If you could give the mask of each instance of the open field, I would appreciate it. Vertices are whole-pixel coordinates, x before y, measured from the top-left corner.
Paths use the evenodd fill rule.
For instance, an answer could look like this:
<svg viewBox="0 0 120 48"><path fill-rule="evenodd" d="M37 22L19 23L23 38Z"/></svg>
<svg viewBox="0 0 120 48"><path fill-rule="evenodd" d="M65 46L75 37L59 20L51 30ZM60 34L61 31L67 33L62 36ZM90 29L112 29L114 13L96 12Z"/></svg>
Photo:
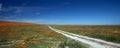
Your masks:
<svg viewBox="0 0 120 48"><path fill-rule="evenodd" d="M116 25L118 26L106 26L108 25L104 26L106 25L102 26L96 26L98 25L94 26L91 26L87 25L89 26L85 25L87 26L83 25L79 26L81 25L54 25L51 27L57 28L55 29L59 29L65 31L66 31L77 34L87 36L94 38L96 38L108 41L118 43L120 43L120 26Z"/></svg>
<svg viewBox="0 0 120 48"><path fill-rule="evenodd" d="M1 25L0 28L0 48L68 48L66 47L73 48L87 48L83 46L85 45L79 44L81 43L75 42L75 41L65 37L66 36L64 36L53 31L49 29L47 25L37 24L24 24L26 25L22 24L23 25L19 24L13 24L15 25L11 24L13 25L8 24L10 25L5 26L7 25Z"/></svg>

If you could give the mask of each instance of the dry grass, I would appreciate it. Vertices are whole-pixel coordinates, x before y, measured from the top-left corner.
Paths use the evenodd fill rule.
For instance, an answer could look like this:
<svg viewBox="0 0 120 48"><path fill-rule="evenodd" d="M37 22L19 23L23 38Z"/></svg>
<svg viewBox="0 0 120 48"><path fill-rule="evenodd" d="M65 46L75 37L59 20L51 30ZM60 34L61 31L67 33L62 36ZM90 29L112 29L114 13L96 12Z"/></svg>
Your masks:
<svg viewBox="0 0 120 48"><path fill-rule="evenodd" d="M64 48L58 45L66 46L61 44L60 43L64 42L62 43L67 42L65 41L69 39L64 36L53 31L49 29L47 25L37 24L17 24L13 25L9 24L9 25L0 26L0 43L4 43L2 44L5 45L10 44L10 46L0 46L0 48ZM70 44L73 46L77 46L75 44L79 45L76 43L72 44L73 43L68 43ZM22 41L17 41L19 40L24 40ZM71 41L69 42L73 42L75 41ZM79 47L81 46L78 47L80 48L83 46ZM14 43L11 42L14 41ZM6 43L9 42L11 43Z"/></svg>
<svg viewBox="0 0 120 48"><path fill-rule="evenodd" d="M87 26L73 25L64 25L56 26L58 25L52 27L54 27L55 28L66 31L71 32L77 34L88 36L95 38L103 39L104 40L112 42L120 43L120 26Z"/></svg>

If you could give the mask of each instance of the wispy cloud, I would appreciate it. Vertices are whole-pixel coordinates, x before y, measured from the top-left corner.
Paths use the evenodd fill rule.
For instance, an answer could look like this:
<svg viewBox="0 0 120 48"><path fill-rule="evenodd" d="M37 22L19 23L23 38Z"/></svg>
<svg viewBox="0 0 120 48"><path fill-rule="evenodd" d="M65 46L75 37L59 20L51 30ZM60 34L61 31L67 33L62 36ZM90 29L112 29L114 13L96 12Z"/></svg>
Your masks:
<svg viewBox="0 0 120 48"><path fill-rule="evenodd" d="M18 7L25 11L29 11L27 10L34 11L38 11L50 9L51 8L45 7L41 7L36 6L32 7Z"/></svg>
<svg viewBox="0 0 120 48"><path fill-rule="evenodd" d="M12 8L16 9L15 13L21 13L22 11L22 9L18 7L14 7Z"/></svg>
<svg viewBox="0 0 120 48"><path fill-rule="evenodd" d="M10 12L10 11L14 13L20 13L22 10L18 7L14 7L12 6L7 8L3 7L4 8L0 11L5 12Z"/></svg>
<svg viewBox="0 0 120 48"><path fill-rule="evenodd" d="M21 22L25 22L36 23L43 23L45 21L42 19L9 19L5 21L10 21Z"/></svg>
<svg viewBox="0 0 120 48"><path fill-rule="evenodd" d="M0 20L6 20L13 19L17 17L17 14L18 16L21 11L19 8L15 7L11 7L5 8L3 5L1 11L0 9L1 13L0 16Z"/></svg>
<svg viewBox="0 0 120 48"><path fill-rule="evenodd" d="M36 12L35 15L40 15L41 13L40 12Z"/></svg>
<svg viewBox="0 0 120 48"><path fill-rule="evenodd" d="M36 23L43 23L45 21L42 19L28 19L24 18L18 19L9 19L12 17L5 17L8 19L0 19L0 20L9 21L19 22L23 22Z"/></svg>
<svg viewBox="0 0 120 48"><path fill-rule="evenodd" d="M30 1L27 1L23 3L22 2L21 6L25 6L29 4L27 3L30 3Z"/></svg>
<svg viewBox="0 0 120 48"><path fill-rule="evenodd" d="M4 8L0 11L5 12L17 14L20 14L22 12L26 13L29 12L37 12L36 14L41 14L39 13L38 12L40 12L42 10L47 10L51 8L43 7L29 7L17 6L11 6L7 8L3 7Z"/></svg>
<svg viewBox="0 0 120 48"><path fill-rule="evenodd" d="M4 5L0 3L0 14L1 12L0 16L0 20L11 21L24 22L38 23L41 23L45 21L42 19L34 19L34 18L36 18L38 17L35 17L35 16L39 16L41 15L41 10L46 10L51 8L44 7L36 6L32 7L34 6L24 6L28 4L26 3L25 3L20 6L6 6L8 7L2 6ZM27 17L27 18L24 16L29 16L29 15L33 17L34 16L34 17L33 19L31 19L29 18L31 17ZM33 14L29 14L32 12L33 12Z"/></svg>
<svg viewBox="0 0 120 48"><path fill-rule="evenodd" d="M66 5L70 5L72 3L70 2L65 2L62 4Z"/></svg>
<svg viewBox="0 0 120 48"><path fill-rule="evenodd" d="M0 14L2 9L2 4L0 4Z"/></svg>

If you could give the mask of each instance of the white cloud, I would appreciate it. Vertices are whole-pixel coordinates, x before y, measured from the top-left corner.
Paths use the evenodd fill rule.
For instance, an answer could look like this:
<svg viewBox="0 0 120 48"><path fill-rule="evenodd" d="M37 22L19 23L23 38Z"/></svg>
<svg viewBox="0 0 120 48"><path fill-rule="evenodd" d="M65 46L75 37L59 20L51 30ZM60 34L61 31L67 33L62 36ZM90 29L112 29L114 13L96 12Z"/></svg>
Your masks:
<svg viewBox="0 0 120 48"><path fill-rule="evenodd" d="M25 22L36 23L43 23L45 21L42 19L7 19L7 21L11 21L20 22Z"/></svg>
<svg viewBox="0 0 120 48"><path fill-rule="evenodd" d="M19 6L10 6L6 8L4 7L3 6L1 11L3 12L7 12L11 13L12 10L12 13L17 14L19 14L23 12L37 12L39 13L35 13L36 15L40 15L40 13L37 11L46 10L50 9L51 8L43 7L31 7ZM0 5L1 5L1 4L0 3Z"/></svg>
<svg viewBox="0 0 120 48"><path fill-rule="evenodd" d="M0 11L4 12L7 12L12 11L14 13L18 13L22 12L22 9L19 7L11 6L7 8L3 7L2 6L2 10Z"/></svg>
<svg viewBox="0 0 120 48"><path fill-rule="evenodd" d="M1 15L2 17L2 19L6 20L5 19L7 20L12 19L17 17L21 14L22 10L18 7L11 7L13 6L7 8L3 7L2 6L2 10L0 10L2 14L1 13L0 17ZM2 15L5 15L3 16Z"/></svg>
<svg viewBox="0 0 120 48"><path fill-rule="evenodd" d="M46 24L51 23L47 21L49 20L39 19L22 19L18 18L20 19L0 19L0 20L7 21L20 22L26 22L31 23L42 24Z"/></svg>
<svg viewBox="0 0 120 48"><path fill-rule="evenodd" d="M39 19L23 19L22 22L26 22L37 23L41 23L45 20Z"/></svg>

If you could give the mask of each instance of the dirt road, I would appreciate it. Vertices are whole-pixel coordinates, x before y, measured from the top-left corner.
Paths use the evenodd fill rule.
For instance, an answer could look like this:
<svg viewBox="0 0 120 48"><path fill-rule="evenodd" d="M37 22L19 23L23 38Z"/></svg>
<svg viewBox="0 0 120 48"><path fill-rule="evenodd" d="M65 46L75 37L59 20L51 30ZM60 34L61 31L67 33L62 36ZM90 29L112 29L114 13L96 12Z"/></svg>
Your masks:
<svg viewBox="0 0 120 48"><path fill-rule="evenodd" d="M65 36L75 40L83 43L89 46L89 48L120 48L120 44L109 42L103 40L92 38L85 36L75 34L64 31L53 28L51 26L47 26L52 30Z"/></svg>

